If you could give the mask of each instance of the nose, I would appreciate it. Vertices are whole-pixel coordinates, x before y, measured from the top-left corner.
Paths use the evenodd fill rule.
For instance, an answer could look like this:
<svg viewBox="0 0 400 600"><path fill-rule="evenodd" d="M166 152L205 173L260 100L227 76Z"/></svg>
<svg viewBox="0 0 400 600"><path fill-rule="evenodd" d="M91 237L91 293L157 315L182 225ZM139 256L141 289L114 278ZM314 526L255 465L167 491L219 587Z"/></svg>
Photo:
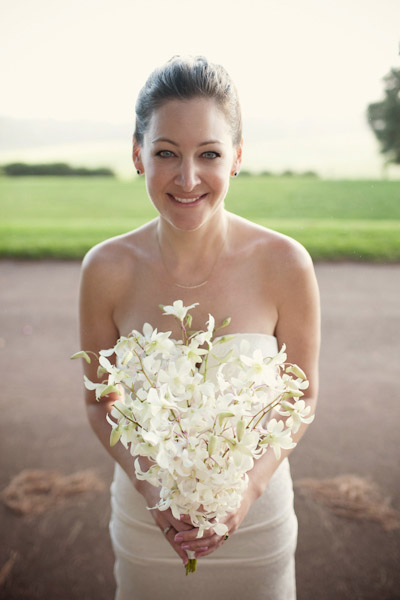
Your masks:
<svg viewBox="0 0 400 600"><path fill-rule="evenodd" d="M181 187L184 192L191 192L201 181L196 163L191 159L186 159L181 161L178 171L175 178L175 184Z"/></svg>

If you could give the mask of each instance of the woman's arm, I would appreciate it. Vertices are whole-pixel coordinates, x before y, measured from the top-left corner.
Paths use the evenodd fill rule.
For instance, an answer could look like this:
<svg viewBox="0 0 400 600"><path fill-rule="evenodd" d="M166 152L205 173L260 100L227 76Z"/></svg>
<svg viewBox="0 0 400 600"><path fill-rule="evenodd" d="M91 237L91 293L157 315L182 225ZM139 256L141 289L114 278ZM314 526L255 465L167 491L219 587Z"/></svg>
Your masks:
<svg viewBox="0 0 400 600"><path fill-rule="evenodd" d="M120 336L118 329L113 318L115 306L121 293L121 282L125 279L121 275L121 258L115 250L110 251L106 248L98 247L88 253L83 262L81 274L79 311L80 315L80 326L81 348L86 351L91 351L98 354L100 350L113 347ZM110 447L110 438L111 428L105 417L111 410L113 403L120 397L116 392L96 401L94 391L85 390L85 397L88 420L93 430L106 450L123 469L136 489L143 495L148 506L153 506L159 501L159 490L147 482L136 479L134 464L134 458L126 448L120 443ZM192 529L191 525L177 521L169 510L165 511L152 510L151 514L162 531L169 525L173 528L166 538L186 565L187 559L187 554L174 540L174 534L178 531ZM84 363L85 375L92 381L97 382L97 360L92 360L91 364ZM141 465L145 471L147 465L146 459L140 457Z"/></svg>
<svg viewBox="0 0 400 600"><path fill-rule="evenodd" d="M278 319L275 332L280 349L282 344L286 344L287 362L297 364L305 372L310 385L302 398L311 409L310 415L315 413L319 384L318 367L320 344L320 309L319 292L313 265L310 257L303 247L296 243L291 241L287 252L278 287L279 292L277 301ZM281 463L294 449L282 451L280 459L276 459L273 451L270 446L267 451L261 459L256 461L251 473L251 485L255 499L262 494L273 474ZM297 444L303 436L309 425L302 423L296 434L292 434L292 439ZM286 419L274 414L275 419Z"/></svg>
<svg viewBox="0 0 400 600"><path fill-rule="evenodd" d="M276 261L276 271L269 278L268 288L275 294L278 317L275 333L279 349L285 342L287 351L287 361L298 365L304 370L310 383L309 387L302 398L311 408L310 414L314 414L317 401L318 387L318 365L320 341L320 316L319 293L312 261L303 247L291 240L283 240L283 258ZM280 459L276 459L273 449L270 446L263 456L254 462L254 467L248 472L249 484L239 509L229 515L225 521L231 535L237 529L245 517L251 505L264 491L273 474L281 463L293 450L282 450ZM195 540L196 530L175 537L185 546L189 543L189 550L197 550L196 556L200 557L214 552L223 542L223 537L213 534L212 530L206 531L202 540ZM292 434L293 441L298 443L309 426L303 422L296 434ZM208 551L198 551L202 545L207 545ZM285 419L278 415L273 414L276 419Z"/></svg>
<svg viewBox="0 0 400 600"><path fill-rule="evenodd" d="M98 354L100 350L113 347L119 337L119 333L113 319L113 313L115 298L113 292L117 295L118 291L114 289L112 271L109 258L105 249L100 247L89 252L82 263L79 305L81 349ZM88 420L92 428L106 450L122 467L136 488L136 481L133 464L128 453L120 443L111 448L109 443L110 435L110 426L106 420L106 414L110 412L112 405L118 398L118 394L110 394L96 402L94 391L85 390L85 397ZM92 381L97 382L97 360L93 358L91 364L84 363L84 373Z"/></svg>

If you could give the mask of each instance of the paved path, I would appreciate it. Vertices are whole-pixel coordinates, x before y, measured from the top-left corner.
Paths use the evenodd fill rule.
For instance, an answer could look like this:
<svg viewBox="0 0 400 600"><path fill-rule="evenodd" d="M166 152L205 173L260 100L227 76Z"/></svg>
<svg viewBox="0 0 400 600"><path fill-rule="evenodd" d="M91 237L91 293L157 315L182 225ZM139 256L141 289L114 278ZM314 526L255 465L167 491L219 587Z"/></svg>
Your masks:
<svg viewBox="0 0 400 600"><path fill-rule="evenodd" d="M316 268L321 291L323 322L323 343L321 357L321 390L317 419L291 457L292 472L295 483L305 478L323 479L349 473L374 480L383 495L392 497L392 506L400 511L399 439L398 426L400 339L400 265L318 264ZM83 407L79 365L67 359L78 347L76 311L79 265L74 262L27 262L1 261L0 266L0 294L1 442L3 467L0 476L0 490L4 489L12 478L24 469L53 469L65 474L92 468L108 486L112 473L112 462L88 428ZM105 491L84 495L36 516L18 517L0 504L0 599L110 600L113 596L112 554L108 538L109 494L106 486ZM338 517L297 489L295 499L300 528L297 556L298 600L393 599L400 598L400 530L385 531L379 524ZM1 570L8 560L8 570Z"/></svg>

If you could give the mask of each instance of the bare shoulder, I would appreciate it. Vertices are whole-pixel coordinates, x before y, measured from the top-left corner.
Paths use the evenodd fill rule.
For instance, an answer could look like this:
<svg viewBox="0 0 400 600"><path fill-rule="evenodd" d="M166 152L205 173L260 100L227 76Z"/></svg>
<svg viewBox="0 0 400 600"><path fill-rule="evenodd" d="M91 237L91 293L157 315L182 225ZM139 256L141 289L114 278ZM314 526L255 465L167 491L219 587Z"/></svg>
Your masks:
<svg viewBox="0 0 400 600"><path fill-rule="evenodd" d="M270 275L275 274L280 277L298 272L302 272L313 271L313 265L312 260L307 250L298 242L290 237L278 232L256 224L240 217L235 216L233 220L239 236L241 248L247 249L247 251L258 264L260 269L267 271Z"/></svg>
<svg viewBox="0 0 400 600"><path fill-rule="evenodd" d="M118 285L118 283L124 280L128 273L131 278L134 273L135 267L142 257L148 250L148 245L149 234L154 225L153 221L136 230L108 239L91 248L85 256L82 263L82 275L93 280L105 281L109 282L107 287Z"/></svg>
<svg viewBox="0 0 400 600"><path fill-rule="evenodd" d="M149 231L151 223L132 232L109 239L93 247L86 255L82 263L79 304L81 337L82 347L96 351L100 348L112 347L119 336L119 331L115 318L115 310L126 291L127 286L135 277L136 270L142 254L146 252L146 242L149 247Z"/></svg>

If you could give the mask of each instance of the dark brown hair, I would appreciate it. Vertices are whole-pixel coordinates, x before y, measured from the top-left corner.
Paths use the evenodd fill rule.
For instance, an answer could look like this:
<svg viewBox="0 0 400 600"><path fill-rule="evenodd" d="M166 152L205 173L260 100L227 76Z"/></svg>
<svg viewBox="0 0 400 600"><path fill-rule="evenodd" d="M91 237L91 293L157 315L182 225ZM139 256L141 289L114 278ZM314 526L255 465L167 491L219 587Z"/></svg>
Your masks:
<svg viewBox="0 0 400 600"><path fill-rule="evenodd" d="M139 94L136 104L136 126L134 135L139 145L143 145L143 137L148 127L153 112L167 101L174 99L185 100L200 97L211 98L215 100L227 119L232 131L233 145L239 146L242 136L242 122L240 105L236 88L226 70L220 65L211 63L203 56L188 57L174 56L166 63L152 72Z"/></svg>

